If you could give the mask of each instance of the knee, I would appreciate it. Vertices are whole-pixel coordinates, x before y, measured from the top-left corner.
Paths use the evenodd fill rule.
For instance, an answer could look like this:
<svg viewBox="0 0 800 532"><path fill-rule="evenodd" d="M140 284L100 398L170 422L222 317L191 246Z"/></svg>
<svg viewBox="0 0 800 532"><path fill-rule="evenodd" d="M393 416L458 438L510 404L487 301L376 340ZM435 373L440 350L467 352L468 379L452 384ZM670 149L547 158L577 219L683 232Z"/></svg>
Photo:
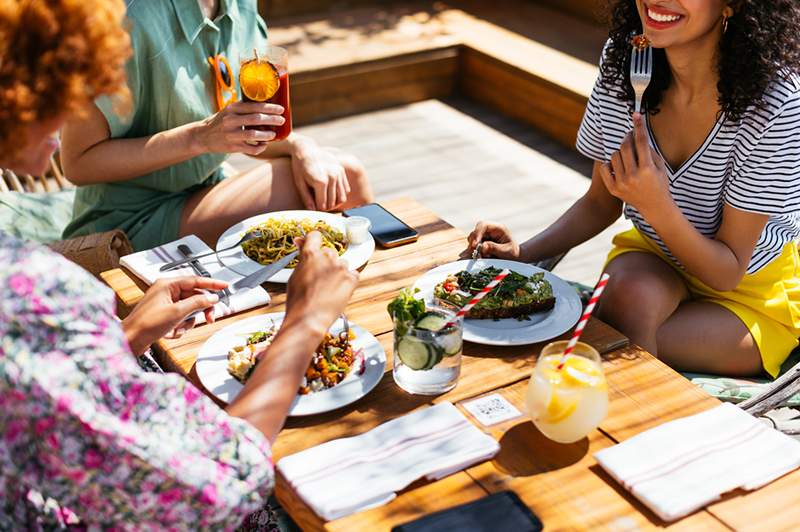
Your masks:
<svg viewBox="0 0 800 532"><path fill-rule="evenodd" d="M617 271L611 278L598 308L598 317L625 333L638 335L654 333L661 324L668 316L663 316L664 301L665 295L658 285L657 280L642 272L634 271Z"/></svg>

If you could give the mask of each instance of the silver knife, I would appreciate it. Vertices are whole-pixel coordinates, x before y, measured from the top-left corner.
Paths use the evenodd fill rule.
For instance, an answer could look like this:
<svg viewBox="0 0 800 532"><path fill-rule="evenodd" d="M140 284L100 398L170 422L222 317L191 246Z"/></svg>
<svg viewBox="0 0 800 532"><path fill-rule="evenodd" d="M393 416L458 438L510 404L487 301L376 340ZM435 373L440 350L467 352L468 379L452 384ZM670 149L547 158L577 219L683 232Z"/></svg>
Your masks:
<svg viewBox="0 0 800 532"><path fill-rule="evenodd" d="M238 292L240 290L254 288L261 285L287 266L300 252L296 250L272 264L268 265L245 277L234 283L231 287Z"/></svg>
<svg viewBox="0 0 800 532"><path fill-rule="evenodd" d="M261 268L255 272L237 281L227 289L215 292L222 300L224 292L229 291L231 288L237 292L242 290L251 289L261 285L267 281L277 273L288 265L299 253L299 251L294 251L276 262ZM187 316L186 320L192 319L204 311L196 311Z"/></svg>
<svg viewBox="0 0 800 532"><path fill-rule="evenodd" d="M195 272L202 277L211 278L211 274L204 267L199 260L195 259L189 262L190 265ZM185 257L189 258L193 257L193 253L190 247L184 243L177 246L178 251ZM230 303L230 290L227 288L219 292L220 300L228 307Z"/></svg>
<svg viewBox="0 0 800 532"><path fill-rule="evenodd" d="M203 267L199 260L195 259L188 261L194 271L199 275L205 277L211 277L210 273ZM181 244L177 246L178 251L186 258L192 258L193 253L187 244Z"/></svg>

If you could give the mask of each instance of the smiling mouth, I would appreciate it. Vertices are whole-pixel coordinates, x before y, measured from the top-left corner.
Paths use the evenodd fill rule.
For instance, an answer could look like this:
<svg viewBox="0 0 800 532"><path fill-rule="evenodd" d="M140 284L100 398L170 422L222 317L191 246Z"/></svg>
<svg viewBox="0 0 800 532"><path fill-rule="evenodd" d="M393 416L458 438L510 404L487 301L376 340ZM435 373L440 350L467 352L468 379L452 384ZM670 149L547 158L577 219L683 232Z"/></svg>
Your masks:
<svg viewBox="0 0 800 532"><path fill-rule="evenodd" d="M681 20L683 16L678 14L658 12L647 6L645 8L648 24L657 28L661 28L672 25Z"/></svg>

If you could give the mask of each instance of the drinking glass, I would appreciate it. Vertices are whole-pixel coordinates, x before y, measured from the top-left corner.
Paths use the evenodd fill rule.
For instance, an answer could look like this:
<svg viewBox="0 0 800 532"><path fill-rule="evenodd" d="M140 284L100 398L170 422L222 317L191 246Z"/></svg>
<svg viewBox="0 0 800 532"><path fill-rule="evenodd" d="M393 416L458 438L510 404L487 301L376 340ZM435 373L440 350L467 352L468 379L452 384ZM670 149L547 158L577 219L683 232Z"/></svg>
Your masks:
<svg viewBox="0 0 800 532"><path fill-rule="evenodd" d="M598 426L606 418L608 407L608 396L607 385L602 369L600 355L592 346L578 341L571 354L566 357L563 367L559 368L567 341L552 342L543 348L529 382L526 398L526 404L533 423L548 438L561 443L571 443L582 439Z"/></svg>
<svg viewBox="0 0 800 532"><path fill-rule="evenodd" d="M463 345L463 318L457 318L451 309L428 303L424 316L412 324L395 319L394 338L393 377L398 386L410 393L424 395L437 395L453 389L456 385L460 374ZM440 328L449 321L455 322L451 327Z"/></svg>
<svg viewBox="0 0 800 532"><path fill-rule="evenodd" d="M240 55L239 83L242 95L242 101L256 101L277 104L284 108L283 116L285 120L284 124L279 126L248 126L252 129L256 129L276 132L275 141L282 140L288 137L292 130L292 117L290 99L288 60L288 51L282 47L274 46L268 46L262 50L254 49L252 53L248 53ZM276 92L270 97L261 100L249 97L243 86L243 73L252 67L271 66L277 73L279 84ZM259 92L260 75L248 78L255 84L250 90L251 95ZM264 78L263 83L267 84L273 82L268 78Z"/></svg>

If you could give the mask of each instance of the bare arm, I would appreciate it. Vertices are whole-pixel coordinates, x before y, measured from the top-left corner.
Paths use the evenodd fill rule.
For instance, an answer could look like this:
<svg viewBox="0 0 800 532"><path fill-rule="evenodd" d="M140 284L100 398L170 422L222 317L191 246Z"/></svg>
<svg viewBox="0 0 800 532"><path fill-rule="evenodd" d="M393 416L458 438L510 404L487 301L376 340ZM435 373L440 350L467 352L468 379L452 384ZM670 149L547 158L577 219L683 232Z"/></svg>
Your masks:
<svg viewBox="0 0 800 532"><path fill-rule="evenodd" d="M297 394L301 379L309 365L313 353L330 325L343 310L357 283L358 274L351 271L332 249L321 248L322 238L318 232L309 232L305 242L300 243L302 257L288 284L286 316L280 330L240 394L227 408L228 413L246 420L258 429L273 443L283 425L291 403Z"/></svg>
<svg viewBox="0 0 800 532"><path fill-rule="evenodd" d="M256 154L263 149L259 146L252 146L245 141L267 141L274 137L274 132L241 129L245 125L274 125L283 120L279 115L284 111L279 105L240 102L230 106L206 119L184 125L146 137L112 139L107 119L95 105L90 106L86 115L68 122L63 131L61 156L66 176L77 185L125 181L187 160L205 153L241 153Z"/></svg>
<svg viewBox="0 0 800 532"><path fill-rule="evenodd" d="M634 132L628 135L617 152L612 156L611 163L601 167L600 172L608 190L617 197L634 206L653 228L671 252L689 272L711 288L722 291L733 290L740 282L745 274L758 239L768 220L768 215L746 212L725 204L722 224L714 239L709 238L700 233L682 213L669 192L664 162L650 146L641 116L634 114Z"/></svg>

